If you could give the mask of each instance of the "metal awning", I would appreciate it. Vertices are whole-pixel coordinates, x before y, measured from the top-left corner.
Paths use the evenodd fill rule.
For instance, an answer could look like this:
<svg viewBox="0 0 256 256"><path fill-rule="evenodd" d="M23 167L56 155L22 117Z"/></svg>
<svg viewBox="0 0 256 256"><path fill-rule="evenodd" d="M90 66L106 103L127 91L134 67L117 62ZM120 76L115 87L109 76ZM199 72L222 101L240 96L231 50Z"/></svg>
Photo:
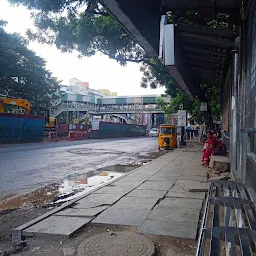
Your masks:
<svg viewBox="0 0 256 256"><path fill-rule="evenodd" d="M207 84L213 86L222 86L224 83L225 77L229 66L231 54L230 54L234 46L234 42L237 36L236 34L229 30L218 30L213 28L190 25L178 24L175 28L175 36L179 37L180 45L183 52L184 59L184 63L189 69L192 77L196 84Z"/></svg>
<svg viewBox="0 0 256 256"><path fill-rule="evenodd" d="M177 67L168 67L170 72L190 98L197 95L202 97L202 92L200 88L200 84L208 84L212 86L220 86L224 84L224 80L226 76L230 59L230 52L233 48L236 35L229 29L221 31L213 28L194 25L177 24L175 28L175 34L177 38L175 43L178 44L178 50L179 62ZM229 21L236 26L239 22L239 18L240 8L242 0L147 0L132 1L128 0L99 0L119 21L140 45L144 48L147 53L153 57L158 57L160 30L160 23L161 15L166 13L166 11L172 11L177 10L181 13L185 13L187 9L199 10L202 18L207 17L214 16L219 10L229 14Z"/></svg>

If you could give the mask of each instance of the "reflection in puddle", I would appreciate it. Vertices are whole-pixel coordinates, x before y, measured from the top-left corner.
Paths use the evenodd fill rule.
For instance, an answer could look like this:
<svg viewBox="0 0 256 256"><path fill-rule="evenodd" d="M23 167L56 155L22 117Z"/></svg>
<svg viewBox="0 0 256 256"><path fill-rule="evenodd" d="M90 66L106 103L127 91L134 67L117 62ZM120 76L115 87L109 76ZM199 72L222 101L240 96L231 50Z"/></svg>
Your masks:
<svg viewBox="0 0 256 256"><path fill-rule="evenodd" d="M77 177L72 177L70 174L60 185L58 191L58 196L55 197L52 203L48 204L51 206L62 204L64 202L71 200L80 196L100 186L118 178L122 176L127 172L129 172L139 167L141 165L116 165L114 166L110 166L99 169L95 171L90 172L85 175Z"/></svg>

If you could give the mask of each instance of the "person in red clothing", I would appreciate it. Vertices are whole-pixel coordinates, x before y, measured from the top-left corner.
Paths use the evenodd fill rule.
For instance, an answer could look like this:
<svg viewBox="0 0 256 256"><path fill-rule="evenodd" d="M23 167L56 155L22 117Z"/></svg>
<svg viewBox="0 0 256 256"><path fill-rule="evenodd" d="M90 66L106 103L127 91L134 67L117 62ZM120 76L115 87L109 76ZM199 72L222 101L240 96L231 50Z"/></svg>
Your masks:
<svg viewBox="0 0 256 256"><path fill-rule="evenodd" d="M202 166L209 166L211 154L213 153L213 149L218 145L218 141L215 136L214 137L212 132L208 132L208 140L205 142L207 143L204 148L204 151L202 159L203 163Z"/></svg>

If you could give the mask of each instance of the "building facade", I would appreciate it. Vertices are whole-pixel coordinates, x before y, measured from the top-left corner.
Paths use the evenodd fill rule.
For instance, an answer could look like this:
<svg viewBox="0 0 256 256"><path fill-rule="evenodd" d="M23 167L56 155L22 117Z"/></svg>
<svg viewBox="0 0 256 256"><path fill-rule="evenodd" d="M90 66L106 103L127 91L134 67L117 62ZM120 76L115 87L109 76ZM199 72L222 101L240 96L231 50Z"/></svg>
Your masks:
<svg viewBox="0 0 256 256"><path fill-rule="evenodd" d="M70 85L64 86L60 89L61 98L53 104L54 106L51 110L51 116L56 117L58 122L63 122L67 123L84 121L89 119L91 120L94 118L112 122L124 122L129 124L133 123L143 125L147 125L148 129L164 122L164 113L157 104L156 99L162 95L124 96L106 96L103 92L89 88L89 84L84 87L84 83L77 79L70 79ZM163 99L170 102L170 98L167 97Z"/></svg>

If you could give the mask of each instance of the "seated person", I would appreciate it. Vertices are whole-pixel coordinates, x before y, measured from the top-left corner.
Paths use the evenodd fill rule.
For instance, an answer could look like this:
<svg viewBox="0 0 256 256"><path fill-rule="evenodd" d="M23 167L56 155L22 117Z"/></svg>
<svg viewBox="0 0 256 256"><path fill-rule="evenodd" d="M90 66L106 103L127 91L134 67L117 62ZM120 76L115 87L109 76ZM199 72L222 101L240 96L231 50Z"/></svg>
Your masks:
<svg viewBox="0 0 256 256"><path fill-rule="evenodd" d="M216 148L219 143L220 143L215 136L214 137L212 131L208 132L208 138L205 145L204 150L203 156L202 159L203 163L202 166L209 166L210 160L210 158L213 152L214 152L214 148Z"/></svg>

